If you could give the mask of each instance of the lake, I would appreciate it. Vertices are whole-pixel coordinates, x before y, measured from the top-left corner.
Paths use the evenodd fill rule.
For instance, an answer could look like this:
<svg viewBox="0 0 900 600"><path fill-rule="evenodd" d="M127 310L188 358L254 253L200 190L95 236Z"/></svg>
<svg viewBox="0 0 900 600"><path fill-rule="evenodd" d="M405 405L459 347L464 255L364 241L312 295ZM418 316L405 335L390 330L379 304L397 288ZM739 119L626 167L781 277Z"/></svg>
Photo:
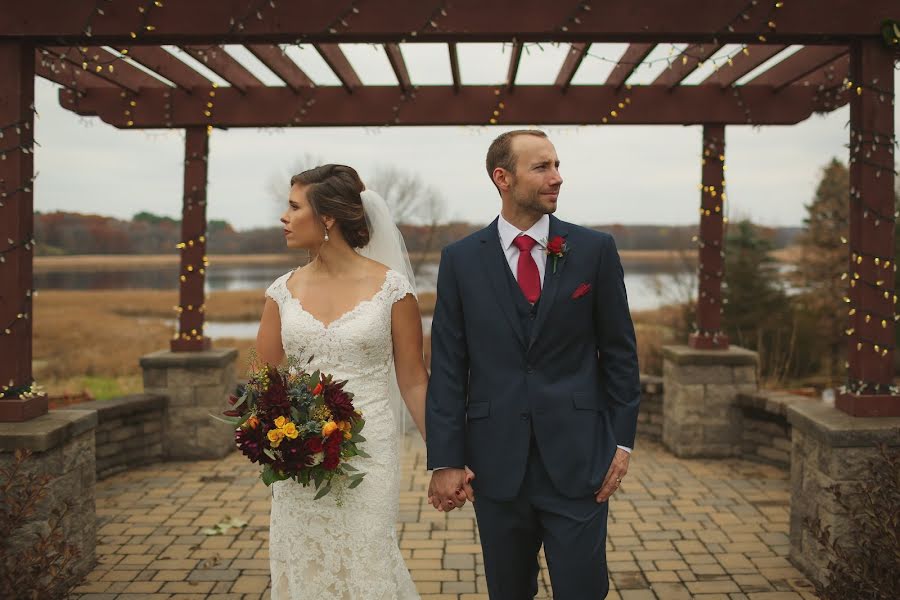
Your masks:
<svg viewBox="0 0 900 600"><path fill-rule="evenodd" d="M35 270L35 289L46 290L160 289L177 289L178 268L174 266L152 266L144 269L133 269L112 270L108 268L92 270ZM685 285L692 287L689 276L676 274L657 263L628 263L623 260L623 267L626 271L625 280L631 310L653 309L663 304L681 300L677 291ZM292 268L291 263L251 265L217 265L213 262L207 271L206 292L242 290L260 290L260 294L272 281ZM211 338L254 339L257 333L258 321L222 322L213 320L205 322L204 333ZM435 291L438 264L425 264L416 279L419 292ZM430 332L431 316L423 316L423 329ZM656 291L660 285L668 293L661 295ZM167 324L174 327L174 321L164 320Z"/></svg>

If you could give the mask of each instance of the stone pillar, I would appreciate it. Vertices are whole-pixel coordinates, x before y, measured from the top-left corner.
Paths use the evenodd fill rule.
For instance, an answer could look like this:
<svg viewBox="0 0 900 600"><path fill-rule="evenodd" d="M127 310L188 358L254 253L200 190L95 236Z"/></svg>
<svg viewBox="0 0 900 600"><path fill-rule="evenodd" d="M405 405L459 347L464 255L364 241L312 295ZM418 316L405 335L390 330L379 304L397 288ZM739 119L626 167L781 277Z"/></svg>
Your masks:
<svg viewBox="0 0 900 600"><path fill-rule="evenodd" d="M679 345L663 347L663 444L678 457L726 457L741 454L741 410L737 403L737 395L755 393L758 387L757 378L758 354L739 347L730 346L727 350L704 350Z"/></svg>
<svg viewBox="0 0 900 600"><path fill-rule="evenodd" d="M828 576L827 565L834 556L830 550L819 545L806 525L808 520L819 519L822 526L829 527L833 538L844 539L853 534L847 514L835 501L828 487L835 484L843 493L858 489L860 481L872 476L866 464L878 454L877 445L883 443L900 452L900 417L855 417L822 403L800 403L788 407L788 419L792 427L790 541L790 559L812 580L823 584Z"/></svg>
<svg viewBox="0 0 900 600"><path fill-rule="evenodd" d="M0 423L0 467L7 468L14 460L14 450L28 449L33 453L23 462L18 479L26 473L49 477L46 493L37 505L35 513L14 531L12 538L3 542L9 544L13 555L20 555L36 541L36 535L47 535L52 522L57 521L54 512L68 506L59 526L63 541L75 547L76 556L71 564L72 568L56 579L54 597L79 582L94 567L97 530L95 503L95 444L94 433L97 422L97 413L91 410L52 411L23 423ZM32 566L21 564L22 568Z"/></svg>
<svg viewBox="0 0 900 600"><path fill-rule="evenodd" d="M143 372L144 391L149 394L160 394L169 398L163 429L163 457L168 460L184 460L221 458L234 449L234 426L213 419L210 414L220 416L227 406L226 400L236 387L235 363L238 353L236 349L215 349L206 351L186 352L159 351L141 357L140 362Z"/></svg>

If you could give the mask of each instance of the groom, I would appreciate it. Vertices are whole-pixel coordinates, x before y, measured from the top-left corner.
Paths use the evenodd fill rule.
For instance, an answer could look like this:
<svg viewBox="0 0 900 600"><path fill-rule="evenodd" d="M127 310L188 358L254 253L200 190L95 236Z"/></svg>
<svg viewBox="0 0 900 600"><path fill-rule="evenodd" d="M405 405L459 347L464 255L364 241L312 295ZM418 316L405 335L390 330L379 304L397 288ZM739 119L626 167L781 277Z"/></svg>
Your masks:
<svg viewBox="0 0 900 600"><path fill-rule="evenodd" d="M428 498L439 510L451 510L474 498L490 600L524 600L537 594L538 550L544 545L555 600L604 599L609 591L605 549L608 501L626 473L635 436L640 390L634 331L629 312L619 257L612 236L561 221L554 216L562 181L555 149L542 131L524 130L504 133L492 143L487 155L487 170L502 199L501 215L488 227L443 249L432 329L432 361L426 408L428 469L434 469Z"/></svg>

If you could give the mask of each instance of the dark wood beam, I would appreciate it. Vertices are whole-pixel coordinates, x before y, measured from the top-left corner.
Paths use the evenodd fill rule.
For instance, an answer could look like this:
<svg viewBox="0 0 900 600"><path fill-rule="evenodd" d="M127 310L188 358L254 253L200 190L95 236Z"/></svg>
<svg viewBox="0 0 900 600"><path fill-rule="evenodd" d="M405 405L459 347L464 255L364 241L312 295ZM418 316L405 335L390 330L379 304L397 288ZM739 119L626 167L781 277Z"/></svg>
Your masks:
<svg viewBox="0 0 900 600"><path fill-rule="evenodd" d="M732 85L741 78L780 52L788 47L784 45L752 45L732 58L731 63L727 63L719 68L702 81L701 84L713 84L725 87Z"/></svg>
<svg viewBox="0 0 900 600"><path fill-rule="evenodd" d="M44 49L37 49L35 53L35 74L71 90L83 91L89 88L107 88L122 89L119 85L97 76L92 72L83 70L80 65L75 65Z"/></svg>
<svg viewBox="0 0 900 600"><path fill-rule="evenodd" d="M180 48L225 80L233 87L244 93L251 87L264 86L262 82L229 54L225 50L222 46L205 46L187 45Z"/></svg>
<svg viewBox="0 0 900 600"><path fill-rule="evenodd" d="M314 46L325 61L341 82L346 91L351 93L356 89L363 85L357 74L340 48L338 44L318 44Z"/></svg>
<svg viewBox="0 0 900 600"><path fill-rule="evenodd" d="M297 93L302 89L316 86L313 82L300 67L277 46L270 44L250 44L245 47L268 68L274 73L289 87Z"/></svg>
<svg viewBox="0 0 900 600"><path fill-rule="evenodd" d="M404 93L409 93L412 89L412 85L404 59L399 44L385 44L384 49L400 86Z"/></svg>
<svg viewBox="0 0 900 600"><path fill-rule="evenodd" d="M461 83L459 63L457 47L457 43L449 43L448 46L449 57L454 91L458 93L461 87Z"/></svg>
<svg viewBox="0 0 900 600"><path fill-rule="evenodd" d="M774 87L777 91L803 78L844 55L848 52L848 48L844 46L808 46L801 49L789 57L773 66L744 84L747 85L769 85Z"/></svg>
<svg viewBox="0 0 900 600"><path fill-rule="evenodd" d="M136 94L140 92L141 88L160 88L171 89L166 84L155 78L104 49L98 46L66 47L49 46L44 48L48 53L69 64L90 72L96 76Z"/></svg>
<svg viewBox="0 0 900 600"><path fill-rule="evenodd" d="M586 43L573 43L561 67L556 79L555 84L564 92L568 89L577 70L586 55L590 45Z"/></svg>
<svg viewBox="0 0 900 600"><path fill-rule="evenodd" d="M654 48L655 44L641 43L632 43L627 48L608 76L605 83L612 86L621 87Z"/></svg>
<svg viewBox="0 0 900 600"><path fill-rule="evenodd" d="M189 2L164 2L139 14L137 0L103 4L104 14L97 14L97 0L3 0L0 4L0 36L9 37L34 36L36 42L59 44L89 43L119 46L139 39L148 44L208 44L283 43L398 42L408 40L436 42L541 41L582 42L706 42L714 35L720 43L757 43L759 34L766 34L769 43L807 43L845 41L854 35L876 39L883 19L896 12L896 0L790 0L774 12L770 1L752 4L746 0L645 0L639 2L592 2L590 11L578 10L584 0L518 0L513 11L508 0L454 0L436 17L433 3L416 0L384 0L377 3L359 3L356 13L350 13L351 0L311 0L304 2L250 3L246 0L193 0ZM771 32L766 23L774 16L778 27ZM85 36L86 26L91 28L92 39Z"/></svg>
<svg viewBox="0 0 900 600"><path fill-rule="evenodd" d="M512 50L505 83L507 92L513 92L515 85L515 80L518 70L523 46L521 42L514 42L510 45Z"/></svg>
<svg viewBox="0 0 900 600"><path fill-rule="evenodd" d="M196 86L210 86L210 80L159 46L134 46L128 48L124 48L120 50L133 60L164 77L182 89L189 90Z"/></svg>
<svg viewBox="0 0 900 600"><path fill-rule="evenodd" d="M141 110L135 118L135 127L186 127L200 124L227 127L434 125L476 125L488 123L500 98L505 106L496 120L499 124L602 124L605 118L609 124L747 124L747 109L753 124L793 124L805 119L811 114L816 91L805 85L789 86L776 95L771 86L742 86L740 104L728 89L697 86L632 86L630 90L613 86L572 86L564 96L556 85L522 86L512 95L505 95L503 86L462 86L457 93L452 86L420 86L413 97L398 105L395 86L368 86L357 88L351 96L338 86L322 86L303 92L304 102L298 103L292 91L284 88L248 88L245 95L231 88L219 88L216 93L214 119L207 117L204 97L173 89L169 99L151 90L142 92ZM81 114L95 114L115 126L123 126L121 98L115 90L90 90L82 99L61 89L62 105ZM621 102L625 108L617 108L618 117L607 117Z"/></svg>
<svg viewBox="0 0 900 600"><path fill-rule="evenodd" d="M664 85L671 88L679 84L697 68L701 62L705 61L715 54L721 47L720 45L710 44L690 44L682 52L656 79L653 83L655 85Z"/></svg>

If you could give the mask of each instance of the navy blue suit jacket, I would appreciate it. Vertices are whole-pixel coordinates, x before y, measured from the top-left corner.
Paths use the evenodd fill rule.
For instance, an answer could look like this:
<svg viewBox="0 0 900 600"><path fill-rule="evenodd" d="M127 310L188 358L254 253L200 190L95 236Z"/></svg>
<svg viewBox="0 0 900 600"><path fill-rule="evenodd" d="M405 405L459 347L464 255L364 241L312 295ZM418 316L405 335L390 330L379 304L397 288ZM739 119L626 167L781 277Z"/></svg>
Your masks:
<svg viewBox="0 0 900 600"><path fill-rule="evenodd" d="M475 492L499 500L514 499L525 475L532 429L542 459L558 492L572 498L591 495L601 486L618 444L634 448L640 389L634 330L629 311L620 260L612 236L562 221L550 215L550 238L563 235L570 249L553 269L553 258L548 256L542 292L529 344L512 295L519 292L508 283L509 266L498 236L497 219L484 229L444 248L441 256L432 329L432 359L426 406L427 468L469 466L476 475ZM581 283L592 286L587 294L572 298Z"/></svg>

